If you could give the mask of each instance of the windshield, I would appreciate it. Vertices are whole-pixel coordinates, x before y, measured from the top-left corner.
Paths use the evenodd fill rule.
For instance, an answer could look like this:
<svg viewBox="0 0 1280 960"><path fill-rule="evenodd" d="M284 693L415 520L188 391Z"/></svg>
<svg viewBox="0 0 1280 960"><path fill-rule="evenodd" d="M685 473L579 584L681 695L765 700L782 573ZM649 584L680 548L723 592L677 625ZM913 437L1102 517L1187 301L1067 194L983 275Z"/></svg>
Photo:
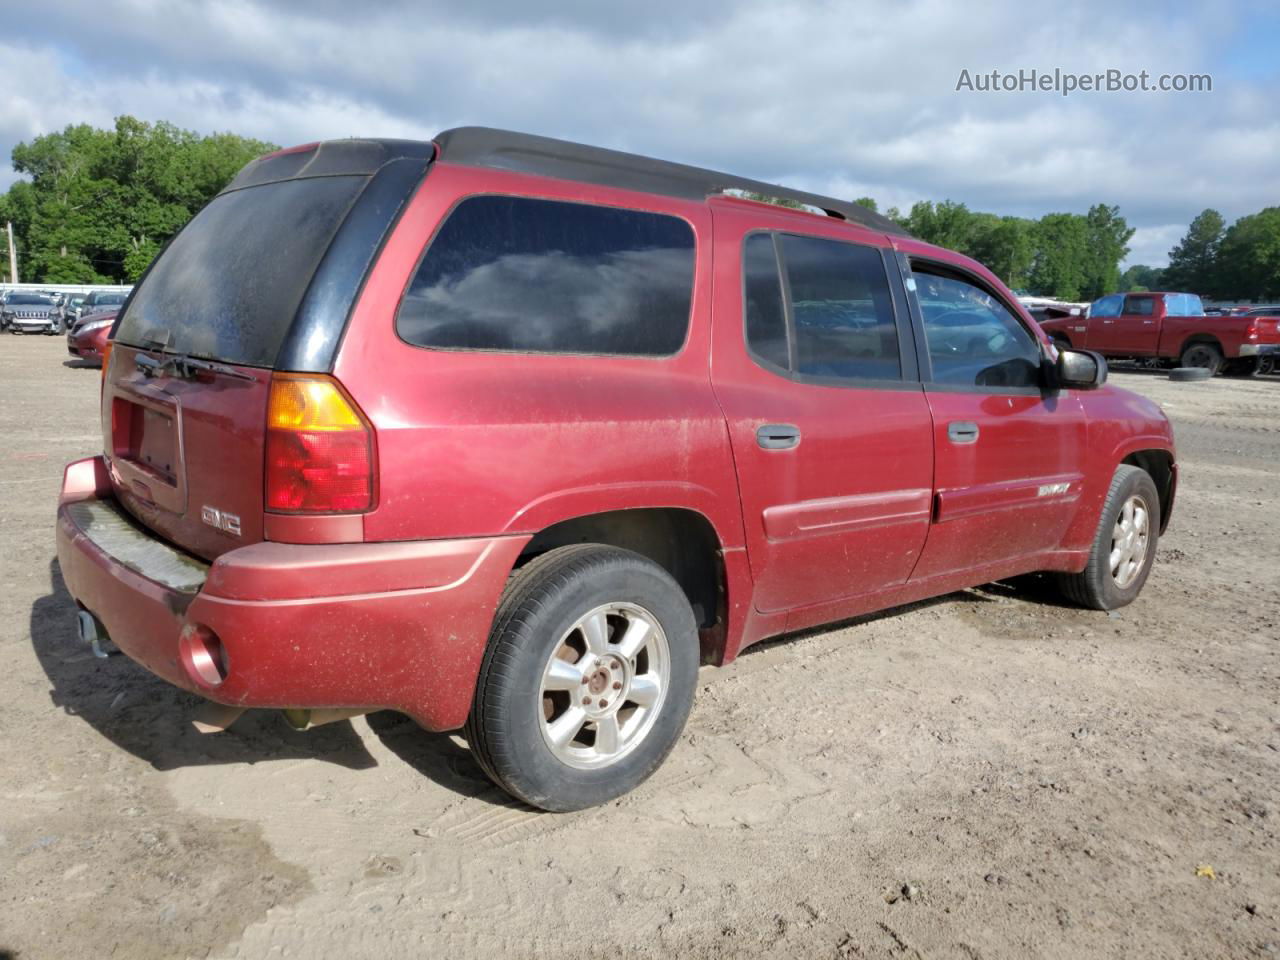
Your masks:
<svg viewBox="0 0 1280 960"><path fill-rule="evenodd" d="M53 304L51 298L39 295L14 293L8 298L7 302L12 305L36 305L49 306Z"/></svg>
<svg viewBox="0 0 1280 960"><path fill-rule="evenodd" d="M329 176L280 181L228 192L215 198L183 229L153 265L120 322L115 339L121 343L243 365L272 367L313 275L350 206L368 180L362 176Z"/></svg>

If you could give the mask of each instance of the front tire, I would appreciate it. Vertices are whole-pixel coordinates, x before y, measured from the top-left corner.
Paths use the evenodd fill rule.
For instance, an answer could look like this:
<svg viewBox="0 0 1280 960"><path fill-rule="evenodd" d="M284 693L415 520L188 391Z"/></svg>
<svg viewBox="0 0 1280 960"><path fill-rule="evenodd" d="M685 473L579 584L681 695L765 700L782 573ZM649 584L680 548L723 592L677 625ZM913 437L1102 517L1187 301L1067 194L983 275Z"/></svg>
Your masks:
<svg viewBox="0 0 1280 960"><path fill-rule="evenodd" d="M1160 508L1157 490L1149 474L1137 467L1122 464L1116 470L1103 507L1087 565L1081 573L1059 575L1059 586L1067 598L1082 606L1100 610L1113 610L1133 602L1143 588L1154 560L1159 536Z"/></svg>
<svg viewBox="0 0 1280 960"><path fill-rule="evenodd" d="M571 811L607 802L635 788L657 769L679 738L692 705L699 659L697 626L685 593L663 568L634 552L600 545L584 544L559 548L534 559L512 577L498 607L465 734L480 765L499 786L530 805L549 811Z"/></svg>

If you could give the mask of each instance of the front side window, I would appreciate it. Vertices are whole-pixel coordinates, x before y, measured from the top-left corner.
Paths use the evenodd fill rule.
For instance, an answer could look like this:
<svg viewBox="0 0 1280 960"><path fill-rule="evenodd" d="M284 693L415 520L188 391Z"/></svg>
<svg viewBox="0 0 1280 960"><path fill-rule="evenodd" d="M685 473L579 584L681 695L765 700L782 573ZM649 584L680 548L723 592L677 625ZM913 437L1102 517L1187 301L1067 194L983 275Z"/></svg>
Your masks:
<svg viewBox="0 0 1280 960"><path fill-rule="evenodd" d="M694 232L687 222L675 216L578 203L508 196L477 196L464 199L450 214L427 249L398 311L397 332L409 343L425 347L520 352L665 356L676 353L684 343L690 322L695 256Z"/></svg>
<svg viewBox="0 0 1280 960"><path fill-rule="evenodd" d="M900 380L900 358L892 299L881 253L876 248L811 236L760 233L749 236L744 243L744 287L747 348L757 360L801 377L824 381ZM781 279L787 279L785 301Z"/></svg>
<svg viewBox="0 0 1280 960"><path fill-rule="evenodd" d="M1124 300L1124 295L1115 294L1104 297L1094 302L1089 311L1090 317L1114 317L1120 315Z"/></svg>
<svg viewBox="0 0 1280 960"><path fill-rule="evenodd" d="M1034 338L1002 302L977 285L950 275L930 273L916 266L913 272L928 345L934 383L968 387L1017 388L1038 387L1041 381L1039 348Z"/></svg>
<svg viewBox="0 0 1280 960"><path fill-rule="evenodd" d="M1150 296L1128 296L1124 306L1124 315L1147 316L1151 316L1154 312L1154 298Z"/></svg>

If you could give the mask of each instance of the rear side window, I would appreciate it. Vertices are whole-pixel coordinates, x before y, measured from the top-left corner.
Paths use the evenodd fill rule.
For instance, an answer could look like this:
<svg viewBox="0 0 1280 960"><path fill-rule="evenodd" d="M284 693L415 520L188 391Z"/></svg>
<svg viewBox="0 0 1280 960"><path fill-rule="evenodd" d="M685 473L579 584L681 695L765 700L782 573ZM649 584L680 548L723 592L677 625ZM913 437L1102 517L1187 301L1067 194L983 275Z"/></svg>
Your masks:
<svg viewBox="0 0 1280 960"><path fill-rule="evenodd" d="M781 283L774 245L774 237L769 234L752 234L745 239L743 256L746 341L750 352L759 360L787 371L791 369L790 351Z"/></svg>
<svg viewBox="0 0 1280 960"><path fill-rule="evenodd" d="M1126 298L1124 309L1124 315L1152 316L1154 312L1154 297L1146 296L1139 297L1131 296Z"/></svg>
<svg viewBox="0 0 1280 960"><path fill-rule="evenodd" d="M351 205L368 180L362 176L332 176L281 181L229 192L216 197L180 232L152 266L136 293L116 332L117 341L231 363L265 367L272 366L315 271Z"/></svg>
<svg viewBox="0 0 1280 960"><path fill-rule="evenodd" d="M1189 316L1204 316L1204 310L1201 299L1197 294L1168 294L1164 296L1166 315L1182 317Z"/></svg>
<svg viewBox="0 0 1280 960"><path fill-rule="evenodd" d="M424 347L521 352L661 356L675 354L684 343L689 325L695 262L694 234L688 222L674 216L593 205L510 196L477 196L464 199L448 217L429 246L398 311L397 331L407 342Z"/></svg>
<svg viewBox="0 0 1280 960"><path fill-rule="evenodd" d="M900 380L901 366L892 299L882 257L876 248L820 238L788 234L748 236L743 248L746 337L749 350L756 359L799 376L824 381ZM777 255L781 255L782 275L786 280L785 296L780 283Z"/></svg>

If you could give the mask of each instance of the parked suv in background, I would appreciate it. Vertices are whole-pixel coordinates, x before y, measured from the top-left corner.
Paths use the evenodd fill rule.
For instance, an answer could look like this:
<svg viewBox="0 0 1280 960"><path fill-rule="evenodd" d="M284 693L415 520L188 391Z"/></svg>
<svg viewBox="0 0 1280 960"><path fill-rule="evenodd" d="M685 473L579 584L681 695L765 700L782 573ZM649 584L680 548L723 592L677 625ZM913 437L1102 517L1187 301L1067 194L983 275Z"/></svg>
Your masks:
<svg viewBox="0 0 1280 960"><path fill-rule="evenodd" d="M761 639L1031 571L1054 571L1074 601L1103 610L1129 604L1143 587L1173 504L1176 470L1169 423L1154 403L1107 385L1100 357L1053 348L1003 285L976 261L905 236L896 225L856 205L700 169L527 135L463 127L427 143L349 140L300 146L255 160L179 234L149 269L117 323L102 395L103 454L68 466L58 513L58 558L87 640L109 638L160 677L225 705L333 711L401 710L434 732L463 728L478 760L498 784L534 806L562 811L607 801L645 780L676 742L691 707L699 662L724 664ZM752 191L809 205L815 213L742 199L725 191Z"/></svg>
<svg viewBox="0 0 1280 960"><path fill-rule="evenodd" d="M5 325L11 333L32 333L51 334L57 331L57 319L53 296L48 294L14 291L7 297L2 309Z"/></svg>

